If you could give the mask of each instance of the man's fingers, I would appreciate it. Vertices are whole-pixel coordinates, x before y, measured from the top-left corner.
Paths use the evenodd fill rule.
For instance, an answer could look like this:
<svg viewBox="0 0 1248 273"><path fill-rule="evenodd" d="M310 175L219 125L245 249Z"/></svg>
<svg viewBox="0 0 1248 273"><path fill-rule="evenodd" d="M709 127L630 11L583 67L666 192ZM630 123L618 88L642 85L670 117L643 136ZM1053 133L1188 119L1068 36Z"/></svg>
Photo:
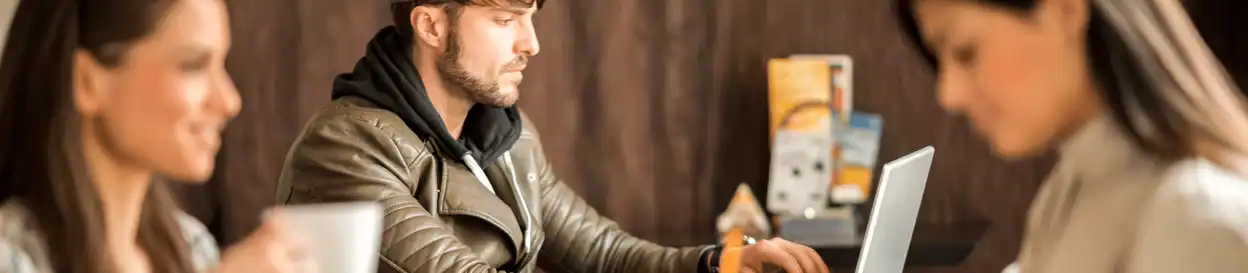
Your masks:
<svg viewBox="0 0 1248 273"><path fill-rule="evenodd" d="M802 245L802 249L816 262L816 264L820 270L817 272L826 273L831 273L831 269L825 262L819 254L813 249L807 246Z"/></svg>
<svg viewBox="0 0 1248 273"><path fill-rule="evenodd" d="M807 255L810 257L816 262L816 266L821 270L816 272L826 273L831 273L830 267L826 265L825 261L822 258L816 251L809 247L804 245L800 247L807 253Z"/></svg>
<svg viewBox="0 0 1248 273"><path fill-rule="evenodd" d="M760 260L765 263L782 267L786 272L793 273L798 273L803 272L801 266L795 258L781 247L779 244L770 240L765 240L754 245L752 245L759 250L753 254L759 255ZM762 269L758 267L758 271L762 271Z"/></svg>
<svg viewBox="0 0 1248 273"><path fill-rule="evenodd" d="M825 269L820 269L816 263L817 257L813 257L808 253L806 251L806 247L778 238L770 239L779 247L794 258L801 267L804 273L822 273Z"/></svg>
<svg viewBox="0 0 1248 273"><path fill-rule="evenodd" d="M805 245L795 244L808 257L815 262L815 266L820 270L814 272L826 273L830 273L831 269L827 266L825 262L819 254L813 249Z"/></svg>
<svg viewBox="0 0 1248 273"><path fill-rule="evenodd" d="M804 255L808 260L813 262L817 270L812 272L826 273L830 273L830 269L822 258L815 250L808 246L784 240L790 244L802 254L799 255ZM784 239L776 238L782 240Z"/></svg>

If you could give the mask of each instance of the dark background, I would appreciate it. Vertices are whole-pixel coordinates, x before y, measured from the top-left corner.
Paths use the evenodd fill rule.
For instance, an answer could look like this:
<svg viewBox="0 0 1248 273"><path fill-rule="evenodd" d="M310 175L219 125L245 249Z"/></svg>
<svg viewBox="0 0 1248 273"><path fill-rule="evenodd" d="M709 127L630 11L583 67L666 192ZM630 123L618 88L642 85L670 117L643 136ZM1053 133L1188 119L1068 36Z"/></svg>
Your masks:
<svg viewBox="0 0 1248 273"><path fill-rule="evenodd" d="M765 192L769 157L765 60L800 53L853 55L856 109L881 114L886 119L880 161L884 162L931 144L938 149L920 218L927 223L987 219L993 225L963 266L941 268L911 268L907 272L998 272L1016 256L1026 207L1051 163L1049 159L1007 163L994 159L981 139L971 134L963 120L943 114L935 103L933 77L903 40L887 0L636 0L616 1L550 0L536 18L543 53L532 59L522 89L521 106L540 130L547 153L561 177L601 212L617 220L623 228L639 236L671 246L714 243L714 218L725 207L737 183L749 183L757 194ZM229 126L216 178L206 185L184 189L188 210L207 222L224 245L237 241L258 224L258 213L273 203L275 184L288 147L310 115L328 103L332 77L350 69L375 31L388 23L388 1L376 0L228 0L235 44L228 65L245 102L241 116ZM1205 18L1201 24L1230 28L1246 25L1226 13ZM1243 45L1243 35L1219 38L1218 43ZM1242 61L1246 53L1228 57Z"/></svg>

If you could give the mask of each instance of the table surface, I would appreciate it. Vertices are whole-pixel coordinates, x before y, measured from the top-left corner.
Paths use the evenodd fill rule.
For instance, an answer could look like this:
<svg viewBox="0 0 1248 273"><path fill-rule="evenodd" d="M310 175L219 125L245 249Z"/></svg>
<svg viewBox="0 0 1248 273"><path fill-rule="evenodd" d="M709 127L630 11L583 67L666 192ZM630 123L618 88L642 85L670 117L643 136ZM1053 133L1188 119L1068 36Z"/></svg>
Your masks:
<svg viewBox="0 0 1248 273"><path fill-rule="evenodd" d="M989 225L987 221L968 221L966 222L940 223L917 223L906 260L906 265L919 266L933 266L956 265L962 262L974 248L986 231ZM830 267L852 267L856 265L860 254L862 237L861 239L861 231L857 243L837 246L825 246L813 247Z"/></svg>

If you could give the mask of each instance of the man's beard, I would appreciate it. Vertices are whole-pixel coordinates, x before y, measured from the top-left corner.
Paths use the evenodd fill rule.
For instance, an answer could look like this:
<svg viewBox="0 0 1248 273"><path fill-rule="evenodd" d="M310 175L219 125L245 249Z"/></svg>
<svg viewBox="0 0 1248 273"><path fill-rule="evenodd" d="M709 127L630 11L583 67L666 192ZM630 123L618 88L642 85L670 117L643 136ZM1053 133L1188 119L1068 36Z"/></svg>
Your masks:
<svg viewBox="0 0 1248 273"><path fill-rule="evenodd" d="M515 93L509 94L502 92L498 81L489 82L479 77L474 76L459 63L461 51L455 27L450 25L447 40L448 44L447 51L437 58L436 66L442 78L450 83L453 88L459 90L458 95L465 97L474 102L493 107L504 108L514 105L518 97ZM528 59L522 55L515 60L509 63L508 66L523 65Z"/></svg>

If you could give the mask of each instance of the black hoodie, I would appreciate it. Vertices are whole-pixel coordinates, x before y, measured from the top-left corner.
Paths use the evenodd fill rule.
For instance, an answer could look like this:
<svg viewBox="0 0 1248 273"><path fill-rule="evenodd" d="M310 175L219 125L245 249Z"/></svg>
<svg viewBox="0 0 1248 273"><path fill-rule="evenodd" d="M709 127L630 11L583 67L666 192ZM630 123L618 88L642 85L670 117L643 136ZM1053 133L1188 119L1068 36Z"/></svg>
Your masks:
<svg viewBox="0 0 1248 273"><path fill-rule="evenodd" d="M449 133L439 114L430 101L418 72L413 68L409 51L410 43L394 26L383 29L368 43L365 56L358 61L353 71L336 77L333 83L332 99L348 96L361 97L382 108L397 114L411 130L427 141L432 139L441 150L453 153L450 157L473 168L475 164L486 166L512 148L522 132L522 121L517 107L497 108L478 104L471 108L464 122L460 140L454 139Z"/></svg>

